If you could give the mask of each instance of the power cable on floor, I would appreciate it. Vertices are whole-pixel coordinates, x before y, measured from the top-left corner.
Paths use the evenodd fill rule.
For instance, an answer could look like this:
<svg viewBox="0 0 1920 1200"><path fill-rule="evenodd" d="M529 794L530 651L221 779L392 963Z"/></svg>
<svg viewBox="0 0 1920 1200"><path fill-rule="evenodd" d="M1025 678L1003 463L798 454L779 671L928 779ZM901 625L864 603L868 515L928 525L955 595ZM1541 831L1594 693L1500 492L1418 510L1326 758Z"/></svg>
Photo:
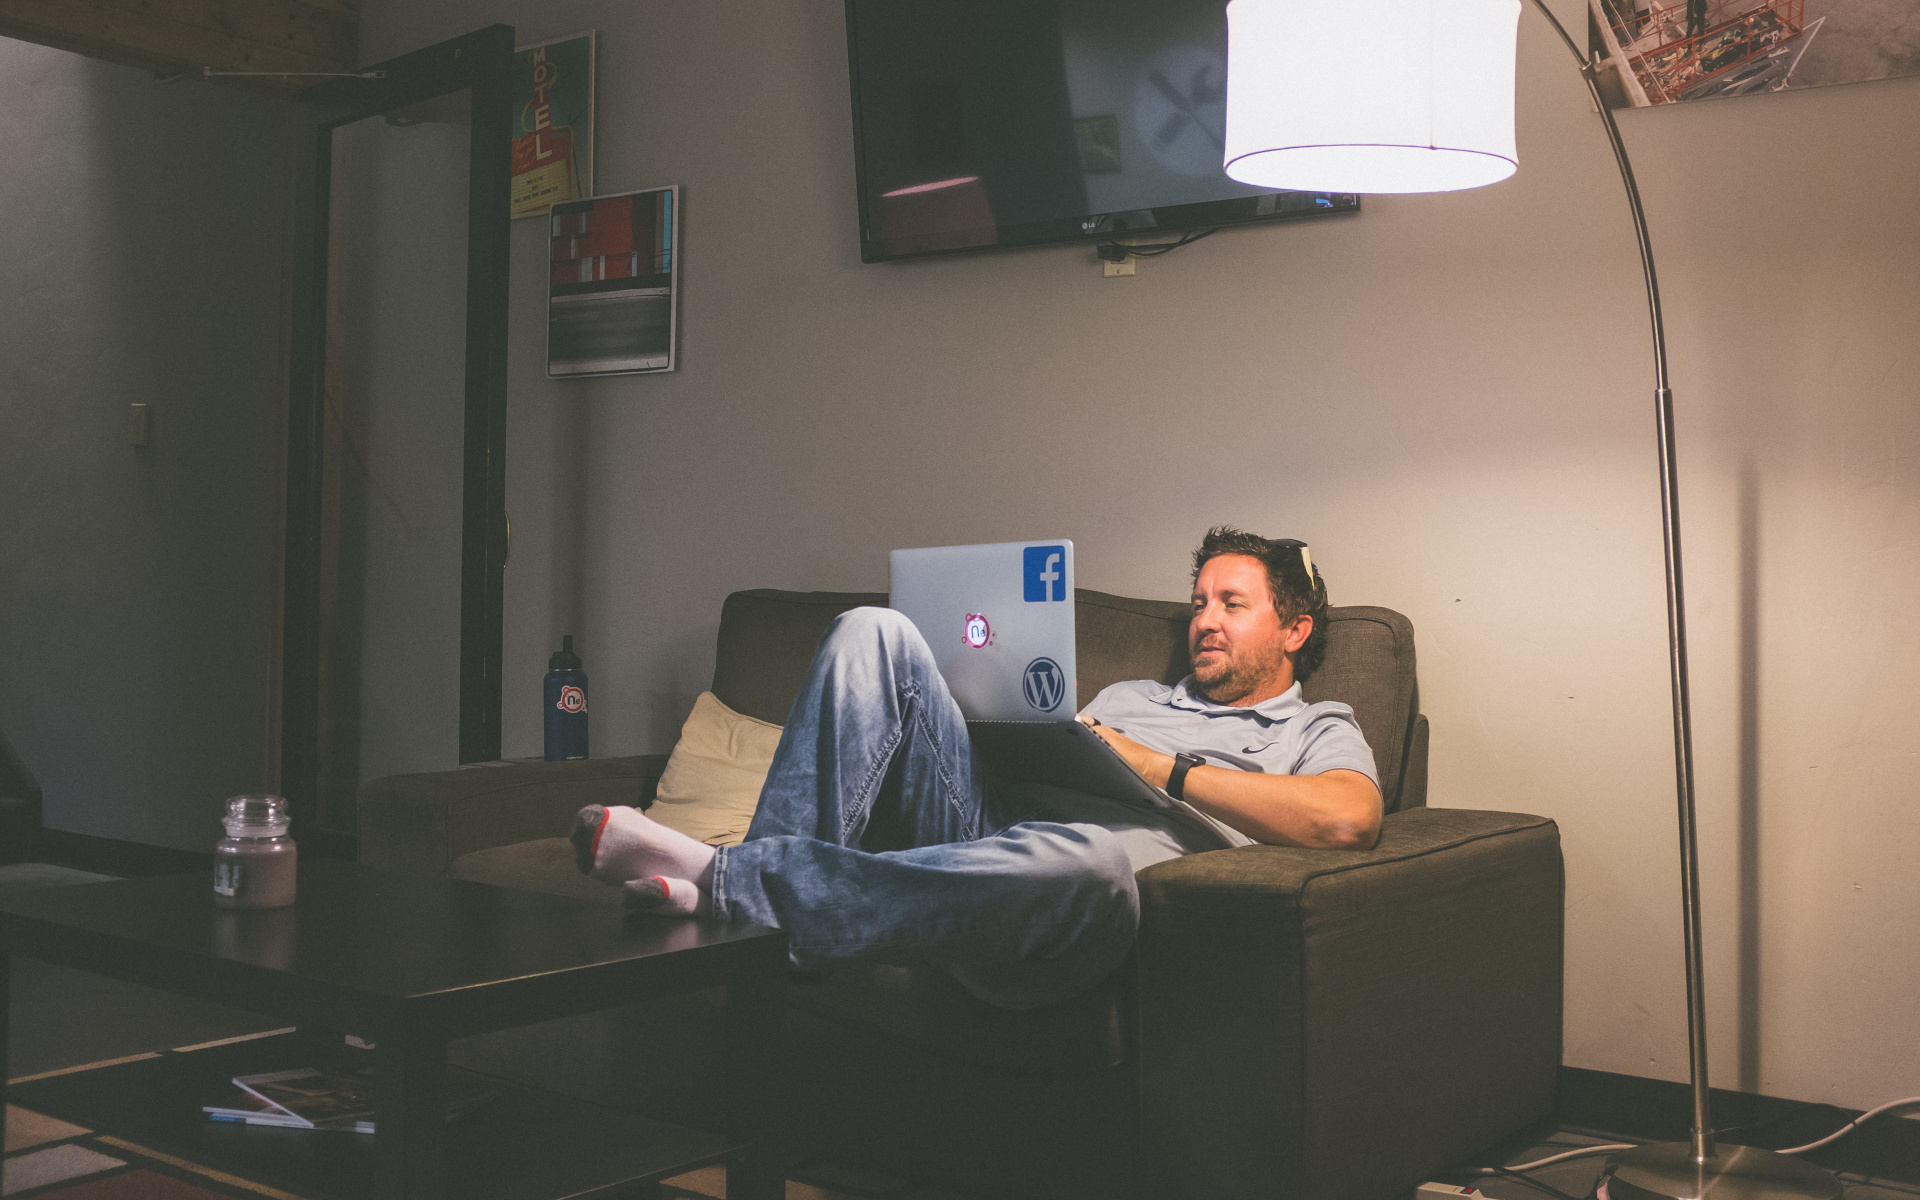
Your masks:
<svg viewBox="0 0 1920 1200"><path fill-rule="evenodd" d="M1523 1173L1577 1158L1637 1148L1634 1143L1611 1143L1580 1148L1545 1157L1529 1163L1507 1166L1463 1168L1461 1172L1484 1176L1519 1177ZM1804 1145L1775 1152L1787 1155L1799 1155L1822 1148L1844 1137L1871 1119L1900 1108L1920 1105L1920 1095L1893 1101L1864 1112L1830 1135ZM1774 1122L1770 1121L1734 1128L1749 1129Z"/></svg>

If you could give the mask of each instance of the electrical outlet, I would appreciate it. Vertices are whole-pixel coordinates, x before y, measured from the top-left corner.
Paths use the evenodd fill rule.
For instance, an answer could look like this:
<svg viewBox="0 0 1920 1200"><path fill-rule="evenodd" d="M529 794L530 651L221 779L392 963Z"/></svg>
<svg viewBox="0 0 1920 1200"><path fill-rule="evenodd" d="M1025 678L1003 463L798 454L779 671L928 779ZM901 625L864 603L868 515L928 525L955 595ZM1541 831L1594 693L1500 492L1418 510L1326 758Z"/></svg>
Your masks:
<svg viewBox="0 0 1920 1200"><path fill-rule="evenodd" d="M1120 262L1107 261L1103 262L1105 278L1126 277L1131 277L1135 275L1136 257L1129 255Z"/></svg>
<svg viewBox="0 0 1920 1200"><path fill-rule="evenodd" d="M150 444L152 425L151 407L145 402L133 402L130 407L129 428L129 436L130 444L135 447L145 447Z"/></svg>

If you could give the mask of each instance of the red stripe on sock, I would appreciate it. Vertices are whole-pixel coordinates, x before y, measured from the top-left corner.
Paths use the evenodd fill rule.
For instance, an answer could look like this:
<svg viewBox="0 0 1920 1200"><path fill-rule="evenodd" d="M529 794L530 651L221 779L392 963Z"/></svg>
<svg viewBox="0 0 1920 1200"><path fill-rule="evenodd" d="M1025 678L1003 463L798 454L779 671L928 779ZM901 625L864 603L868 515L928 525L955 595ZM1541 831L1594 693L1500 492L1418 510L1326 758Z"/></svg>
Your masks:
<svg viewBox="0 0 1920 1200"><path fill-rule="evenodd" d="M611 809L606 807L603 811L603 817L595 832L590 849L590 862L597 866L597 853L601 838L611 818Z"/></svg>
<svg viewBox="0 0 1920 1200"><path fill-rule="evenodd" d="M671 892L669 883L666 878L657 875L652 877L661 883L663 899L670 899Z"/></svg>

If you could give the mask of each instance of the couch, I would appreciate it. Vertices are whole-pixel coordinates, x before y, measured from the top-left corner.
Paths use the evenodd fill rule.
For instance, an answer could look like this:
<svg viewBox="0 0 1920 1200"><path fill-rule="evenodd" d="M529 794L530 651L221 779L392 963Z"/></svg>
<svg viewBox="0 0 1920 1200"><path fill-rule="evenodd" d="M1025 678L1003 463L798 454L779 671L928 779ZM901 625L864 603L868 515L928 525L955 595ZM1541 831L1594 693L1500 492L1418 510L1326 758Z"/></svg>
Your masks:
<svg viewBox="0 0 1920 1200"><path fill-rule="evenodd" d="M1563 871L1556 826L1535 815L1426 807L1428 722L1419 710L1412 625L1398 612L1366 606L1330 609L1328 656L1304 687L1308 699L1350 703L1376 755L1387 814L1375 848L1345 853L1257 845L1193 855L1141 871L1142 925L1133 959L1098 991L1049 1009L1008 1013L973 1001L937 971L855 967L789 987L793 1153L990 1188L995 1195L1376 1199L1390 1197L1551 1113L1561 1048ZM563 833L584 803L648 805L669 762L659 755L559 763L510 763L371 781L359 795L360 857L373 865L608 899L618 894L574 873ZM703 1080L719 1001L698 995L679 1005L629 1009L460 1049L454 1057L598 1100L658 1112L664 1079L680 1098L672 1115L722 1121ZM729 709L762 722L782 722L818 638L835 614L885 595L754 590L729 595L722 609L712 694ZM1077 592L1079 703L1117 679L1184 676L1186 604Z"/></svg>

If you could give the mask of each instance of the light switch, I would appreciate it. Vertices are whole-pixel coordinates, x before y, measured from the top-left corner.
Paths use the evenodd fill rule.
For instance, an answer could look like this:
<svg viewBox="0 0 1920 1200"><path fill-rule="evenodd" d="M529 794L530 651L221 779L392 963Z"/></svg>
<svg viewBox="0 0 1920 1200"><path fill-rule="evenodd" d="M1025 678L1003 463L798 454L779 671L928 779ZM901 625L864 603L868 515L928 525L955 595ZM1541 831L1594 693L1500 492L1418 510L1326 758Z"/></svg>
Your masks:
<svg viewBox="0 0 1920 1200"><path fill-rule="evenodd" d="M131 445L144 448L150 444L152 425L151 407L145 402L135 402L130 405L129 436Z"/></svg>

